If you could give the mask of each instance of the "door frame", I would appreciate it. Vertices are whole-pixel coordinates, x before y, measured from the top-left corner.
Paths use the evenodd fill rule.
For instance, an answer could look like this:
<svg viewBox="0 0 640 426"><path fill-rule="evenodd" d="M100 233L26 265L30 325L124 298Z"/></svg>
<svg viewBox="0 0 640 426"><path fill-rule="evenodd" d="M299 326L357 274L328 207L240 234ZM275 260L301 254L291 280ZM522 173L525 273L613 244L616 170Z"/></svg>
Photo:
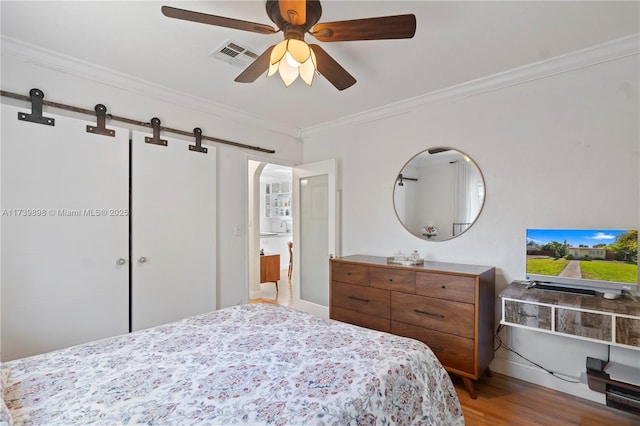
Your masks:
<svg viewBox="0 0 640 426"><path fill-rule="evenodd" d="M295 167L292 163L253 155L247 155L247 193L248 197L247 210L247 262L248 266L247 275L247 289L245 295L246 303L253 299L257 299L261 298L260 284L260 259L258 255L260 248L260 178L263 170L269 164L293 168ZM292 215L292 230L294 233L296 217Z"/></svg>
<svg viewBox="0 0 640 426"><path fill-rule="evenodd" d="M316 162L295 165L290 162L273 160L273 159L255 155L247 155L246 169L247 173L247 266L247 283L245 296L245 303L261 297L260 286L260 258L256 255L260 249L260 176L266 164L273 164L292 168L292 186L297 187L295 179L295 170L304 168L315 167L322 164L328 165L330 172L330 185L336 190L328 195L329 209L335 213L332 223L333 228L333 234L330 238L332 242L330 248L330 253L335 257L339 257L341 252L341 225L340 221L341 197L338 161L335 159L323 160ZM293 308L306 311L321 317L328 318L330 308L310 303L300 303L296 307L295 300L296 294L299 294L300 266L300 255L293 255L292 296ZM300 247L299 234L299 212L294 205L292 220L292 228L294 247ZM295 200L298 196L298 190L292 187L292 198L296 204ZM329 252L327 258L327 271L328 267Z"/></svg>

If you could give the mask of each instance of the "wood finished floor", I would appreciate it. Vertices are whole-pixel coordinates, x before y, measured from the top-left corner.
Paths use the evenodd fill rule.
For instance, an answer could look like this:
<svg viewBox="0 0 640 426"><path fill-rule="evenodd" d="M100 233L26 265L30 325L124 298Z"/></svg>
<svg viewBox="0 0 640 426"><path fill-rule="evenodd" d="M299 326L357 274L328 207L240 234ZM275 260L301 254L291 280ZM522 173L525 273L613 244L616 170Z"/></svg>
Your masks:
<svg viewBox="0 0 640 426"><path fill-rule="evenodd" d="M460 400L467 426L555 426L570 425L593 426L640 426L640 417L629 413L576 397L505 376L494 372L491 377L483 376L476 384L477 399L473 400L468 395L461 380L455 377L452 379Z"/></svg>
<svg viewBox="0 0 640 426"><path fill-rule="evenodd" d="M491 377L483 376L476 384L477 399L473 400L468 396L461 379L452 377L462 408L467 426L560 426L569 425L592 426L640 426L640 416L628 413L586 400L505 376L494 372ZM285 269L281 274L277 293L274 283L261 283L262 298L251 300L250 303L273 303L291 307L292 284Z"/></svg>
<svg viewBox="0 0 640 426"><path fill-rule="evenodd" d="M283 269L280 274L281 278L278 282L278 291L276 291L276 286L274 282L269 282L260 284L260 288L262 293L262 297L258 299L251 299L249 303L263 303L278 304L290 307L292 306L292 281L288 277L288 269Z"/></svg>

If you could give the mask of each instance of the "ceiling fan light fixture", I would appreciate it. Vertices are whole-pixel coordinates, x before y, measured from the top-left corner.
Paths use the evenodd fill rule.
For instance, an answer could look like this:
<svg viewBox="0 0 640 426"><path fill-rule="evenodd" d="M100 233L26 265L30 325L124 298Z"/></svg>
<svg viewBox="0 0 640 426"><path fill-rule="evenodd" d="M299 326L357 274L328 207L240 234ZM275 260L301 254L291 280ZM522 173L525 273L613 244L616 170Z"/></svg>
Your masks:
<svg viewBox="0 0 640 426"><path fill-rule="evenodd" d="M284 57L284 59L290 66L294 67L298 67L302 64L296 60L289 52L287 52Z"/></svg>
<svg viewBox="0 0 640 426"><path fill-rule="evenodd" d="M278 71L282 80L287 87L291 85L299 75L310 86L314 75L317 70L317 64L314 52L310 48L303 40L291 39L286 39L276 45L272 50L270 57L270 63L267 75L272 76Z"/></svg>
<svg viewBox="0 0 640 426"><path fill-rule="evenodd" d="M285 60L280 60L278 67L278 71L282 80L287 88L296 80L299 75L299 67L292 66Z"/></svg>
<svg viewBox="0 0 640 426"><path fill-rule="evenodd" d="M283 58L287 51L287 44L288 40L284 40L276 44L272 50L270 57L270 64L273 65L277 65L278 62Z"/></svg>
<svg viewBox="0 0 640 426"><path fill-rule="evenodd" d="M289 39L287 46L287 52L290 56L293 59L299 64L306 62L309 58L311 54L311 51L309 47L304 41L295 39Z"/></svg>
<svg viewBox="0 0 640 426"><path fill-rule="evenodd" d="M313 78L316 72L317 68L317 64L315 55L313 51L314 50L310 50L311 54L308 60L301 64L299 70L301 78L310 86L312 85Z"/></svg>

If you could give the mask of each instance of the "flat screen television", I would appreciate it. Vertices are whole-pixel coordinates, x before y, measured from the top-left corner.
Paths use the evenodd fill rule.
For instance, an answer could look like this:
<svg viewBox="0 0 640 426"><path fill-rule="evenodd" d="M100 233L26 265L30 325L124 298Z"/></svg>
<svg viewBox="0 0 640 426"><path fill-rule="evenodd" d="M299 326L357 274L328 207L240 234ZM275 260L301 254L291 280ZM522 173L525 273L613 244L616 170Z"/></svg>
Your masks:
<svg viewBox="0 0 640 426"><path fill-rule="evenodd" d="M579 289L588 289L598 292L619 292L626 290L633 292L638 291L638 230L588 229L526 229L526 280L541 284Z"/></svg>

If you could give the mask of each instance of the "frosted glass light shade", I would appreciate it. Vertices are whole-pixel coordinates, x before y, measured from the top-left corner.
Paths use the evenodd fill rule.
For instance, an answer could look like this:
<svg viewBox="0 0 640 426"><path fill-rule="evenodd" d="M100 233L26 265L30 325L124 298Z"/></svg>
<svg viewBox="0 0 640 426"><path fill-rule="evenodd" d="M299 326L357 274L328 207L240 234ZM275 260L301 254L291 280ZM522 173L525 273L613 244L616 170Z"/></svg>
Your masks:
<svg viewBox="0 0 640 426"><path fill-rule="evenodd" d="M286 87L290 86L300 75L308 85L312 84L313 77L317 69L316 57L314 53L304 41L293 39L287 39L277 44L272 50L270 57L270 65L268 71L268 76L271 76L278 72Z"/></svg>

